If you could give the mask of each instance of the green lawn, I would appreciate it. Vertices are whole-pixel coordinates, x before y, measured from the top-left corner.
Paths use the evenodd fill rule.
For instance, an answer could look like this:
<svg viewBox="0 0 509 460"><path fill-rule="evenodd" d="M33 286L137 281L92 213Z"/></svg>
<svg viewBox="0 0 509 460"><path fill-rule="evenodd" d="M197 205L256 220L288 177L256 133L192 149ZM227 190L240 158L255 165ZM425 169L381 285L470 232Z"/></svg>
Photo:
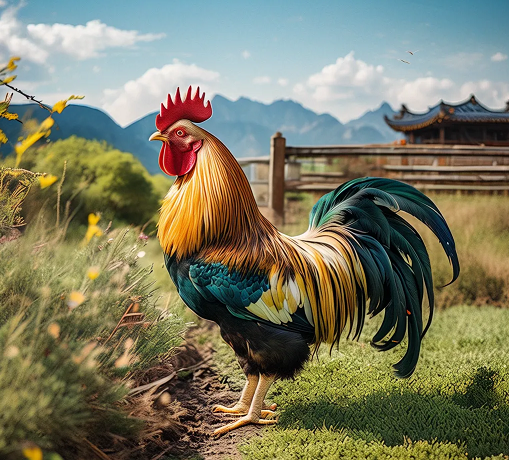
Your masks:
<svg viewBox="0 0 509 460"><path fill-rule="evenodd" d="M396 362L402 351L378 353L367 344L377 322L369 321L360 342L344 342L331 355L325 350L293 381L278 382L270 395L281 414L278 425L265 431L261 438L254 438L239 447L246 459L282 459L361 458L377 459L390 458L463 458L481 457L505 458L509 453L509 348L507 341L509 326L509 310L490 307L454 307L438 313L425 340L417 370L409 380L398 380L391 374L390 365Z"/></svg>
<svg viewBox="0 0 509 460"><path fill-rule="evenodd" d="M239 447L245 459L303 459L466 458L509 458L509 310L490 306L450 306L462 303L509 305L509 201L503 196L433 196L449 223L456 239L462 270L459 280L445 289L436 291L438 307L447 309L437 312L424 343L416 373L408 381L394 378L390 366L402 356L403 348L380 354L368 345L381 318L367 321L360 342L341 341L340 348L331 354L323 347L319 360L310 362L296 380L276 383L269 397L278 404L279 424L263 431L263 436L251 439ZM215 342L215 366L220 375L233 389L241 390L244 378L232 351L218 336L208 334L199 340ZM419 227L430 250L436 286L450 281L450 267L441 249L429 231ZM154 240L147 247L147 262L154 261L156 275L163 292L172 292L172 299L177 297L162 263L161 251ZM301 209L282 230L290 235L304 231L311 202L304 201ZM183 307L180 311L188 322L197 319Z"/></svg>

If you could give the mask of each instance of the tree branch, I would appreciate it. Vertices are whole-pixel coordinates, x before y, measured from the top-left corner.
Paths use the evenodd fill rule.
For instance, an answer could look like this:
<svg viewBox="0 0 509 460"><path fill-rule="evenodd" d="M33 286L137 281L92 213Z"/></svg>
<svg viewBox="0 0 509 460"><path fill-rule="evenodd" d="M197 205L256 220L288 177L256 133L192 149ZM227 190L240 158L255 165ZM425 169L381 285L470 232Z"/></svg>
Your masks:
<svg viewBox="0 0 509 460"><path fill-rule="evenodd" d="M4 83L3 85L20 94L27 98L27 99L32 101L36 103L42 108L49 111L51 113L52 113L52 109L44 104L43 105L42 101L36 100L34 96L31 96L25 93L21 90L15 87L14 87L7 83Z"/></svg>

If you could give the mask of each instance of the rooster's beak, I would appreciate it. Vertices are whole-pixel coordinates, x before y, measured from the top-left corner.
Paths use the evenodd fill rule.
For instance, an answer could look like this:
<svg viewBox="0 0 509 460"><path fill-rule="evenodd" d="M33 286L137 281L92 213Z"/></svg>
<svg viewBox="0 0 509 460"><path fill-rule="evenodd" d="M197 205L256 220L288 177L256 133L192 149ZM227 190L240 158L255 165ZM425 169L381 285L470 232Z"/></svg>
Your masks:
<svg viewBox="0 0 509 460"><path fill-rule="evenodd" d="M155 132L149 137L149 141L159 140L164 142L167 141L167 138L164 136L158 131L156 132Z"/></svg>

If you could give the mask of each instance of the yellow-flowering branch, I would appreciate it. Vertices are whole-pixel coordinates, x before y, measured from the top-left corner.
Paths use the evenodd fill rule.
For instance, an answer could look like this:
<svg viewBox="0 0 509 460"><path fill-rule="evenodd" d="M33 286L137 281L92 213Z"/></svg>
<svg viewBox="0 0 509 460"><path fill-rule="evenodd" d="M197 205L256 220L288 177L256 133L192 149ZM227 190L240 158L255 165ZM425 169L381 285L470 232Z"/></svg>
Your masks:
<svg viewBox="0 0 509 460"><path fill-rule="evenodd" d="M51 113L52 113L52 109L44 104L40 101L35 99L35 96L31 96L25 93L21 90L17 88L12 86L9 84L4 82L2 86L6 86L12 90L22 95L28 99L36 103L42 108L49 111Z"/></svg>

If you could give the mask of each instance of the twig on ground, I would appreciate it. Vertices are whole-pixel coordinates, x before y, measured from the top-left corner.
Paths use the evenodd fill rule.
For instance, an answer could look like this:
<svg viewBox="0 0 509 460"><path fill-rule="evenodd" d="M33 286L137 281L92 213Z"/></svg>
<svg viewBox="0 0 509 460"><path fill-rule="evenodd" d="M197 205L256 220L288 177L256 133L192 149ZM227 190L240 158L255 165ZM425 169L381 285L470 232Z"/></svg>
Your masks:
<svg viewBox="0 0 509 460"><path fill-rule="evenodd" d="M165 454L174 446L172 445L171 445L168 447L156 456L151 459L152 460L159 460Z"/></svg>
<svg viewBox="0 0 509 460"><path fill-rule="evenodd" d="M97 457L103 460L111 460L111 457L110 457L99 449L98 447L93 444L88 440L85 438L84 440L86 444L87 444Z"/></svg>
<svg viewBox="0 0 509 460"><path fill-rule="evenodd" d="M171 380L175 377L181 372L191 372L199 369L203 367L206 363L213 358L210 356L196 364L188 367L182 368L172 373L165 377L158 380L135 388L130 390L128 394L129 396L133 396L145 391L155 388L159 387L164 384Z"/></svg>

